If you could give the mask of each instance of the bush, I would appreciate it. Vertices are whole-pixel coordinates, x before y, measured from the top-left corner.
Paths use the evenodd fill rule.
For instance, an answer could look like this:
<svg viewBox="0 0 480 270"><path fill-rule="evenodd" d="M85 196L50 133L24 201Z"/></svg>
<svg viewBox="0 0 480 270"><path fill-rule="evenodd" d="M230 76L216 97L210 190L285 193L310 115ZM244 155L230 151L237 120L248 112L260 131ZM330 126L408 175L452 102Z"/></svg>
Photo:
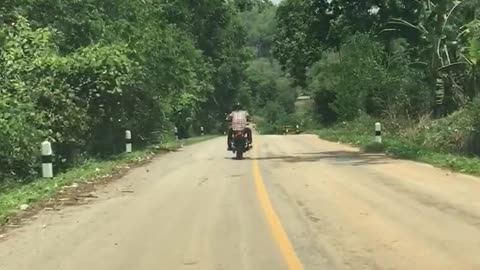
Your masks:
<svg viewBox="0 0 480 270"><path fill-rule="evenodd" d="M265 107L260 113L261 117L257 118L257 126L261 133L268 134L283 134L285 126L295 127L296 125L300 125L304 128L308 121L304 121L305 116L303 114L297 113L290 114L286 112L286 108L276 102L269 102Z"/></svg>
<svg viewBox="0 0 480 270"><path fill-rule="evenodd" d="M427 113L433 102L432 94L425 80L423 74L409 67L409 58L405 51L400 47L387 54L380 43L370 35L358 33L354 35L345 43L341 47L339 52L327 52L320 61L313 65L308 74L308 89L315 94L316 110L320 120L328 125L337 120L345 121L356 119L360 114L365 113L375 117L382 117L394 119L401 118L413 118Z"/></svg>
<svg viewBox="0 0 480 270"><path fill-rule="evenodd" d="M382 124L382 133L389 150L398 157L402 157L411 158L418 155L420 151L428 150L443 153L454 153L466 155L480 155L480 101L475 101L470 104L464 109L451 114L446 117L441 119L433 120L429 117L424 117L416 122L398 119L394 120L383 119L379 120ZM340 131L347 131L357 136L364 135L373 136L374 124L377 120L365 114L353 121L336 124L333 128ZM367 148L377 148L373 144ZM395 138L393 141L389 140L389 136Z"/></svg>
<svg viewBox="0 0 480 270"><path fill-rule="evenodd" d="M14 176L21 177L33 176L37 173L40 142L49 138L53 141L74 141L65 133L84 129L80 123L84 123L85 116L73 103L73 96L64 81L53 75L62 71L65 67L65 60L56 54L55 45L53 41L56 32L50 29L42 29L32 30L26 20L20 17L15 24L1 31L4 37L3 44L0 48L0 77L4 79L0 80L0 129L0 162L0 177ZM68 124L75 122L74 128Z"/></svg>
<svg viewBox="0 0 480 270"><path fill-rule="evenodd" d="M336 100L336 92L326 89L320 89L314 93L314 117L318 119L321 123L328 126L334 124L338 119L338 115L336 111L332 108L332 104L334 104Z"/></svg>
<svg viewBox="0 0 480 270"><path fill-rule="evenodd" d="M201 103L212 90L210 71L202 53L195 48L191 39L178 31L159 29L162 33L145 31L141 48L137 51L120 42L109 44L105 43L82 47L70 53L60 54L57 48L57 32L50 28L33 29L25 18L19 17L15 23L0 30L0 102L0 182L5 178L34 178L39 172L40 143L44 140L51 140L54 151L56 169L63 169L82 161L85 157L100 156L104 157L124 151L125 129L131 129L135 145L141 145L159 139L152 132L165 130L169 125L169 120L185 123L185 131L189 130Z"/></svg>
<svg viewBox="0 0 480 270"><path fill-rule="evenodd" d="M3 96L0 100L0 181L10 178L17 177L23 177L36 174L36 169L39 159L39 146L46 132L36 128L36 124L40 119L39 115L36 114L31 104L21 104L10 98Z"/></svg>
<svg viewBox="0 0 480 270"><path fill-rule="evenodd" d="M92 154L108 155L113 153L117 153L123 150L124 133L126 129L131 129L134 136L145 135L144 130L137 128L144 120L147 114L138 115L143 107L139 97L143 96L142 90L138 88L138 67L135 62L128 58L129 50L123 45L111 45L109 46L94 46L84 48L68 56L68 72L62 75L68 84L74 89L73 93L77 99L76 106L86 111L88 131L86 150ZM76 138L81 134L74 134Z"/></svg>
<svg viewBox="0 0 480 270"><path fill-rule="evenodd" d="M440 119L433 120L429 117L423 117L417 123L408 125L404 123L400 125L402 129L398 131L398 135L407 140L421 146L437 151L473 155L480 155L480 147L479 143L480 137L478 130L480 130L480 110L479 101L474 101L465 108Z"/></svg>
<svg viewBox="0 0 480 270"><path fill-rule="evenodd" d="M363 147L363 151L367 153L382 153L384 152L386 148L385 145L381 143L373 142Z"/></svg>

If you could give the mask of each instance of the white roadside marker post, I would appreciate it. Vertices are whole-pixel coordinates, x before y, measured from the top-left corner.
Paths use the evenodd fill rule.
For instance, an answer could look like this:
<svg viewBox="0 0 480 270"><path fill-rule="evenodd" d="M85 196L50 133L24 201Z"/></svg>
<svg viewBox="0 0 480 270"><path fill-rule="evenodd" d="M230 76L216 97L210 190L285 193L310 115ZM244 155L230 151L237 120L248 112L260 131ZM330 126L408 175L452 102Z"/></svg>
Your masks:
<svg viewBox="0 0 480 270"><path fill-rule="evenodd" d="M375 125L375 142L378 143L382 143L381 125L378 121Z"/></svg>
<svg viewBox="0 0 480 270"><path fill-rule="evenodd" d="M201 136L204 136L204 127L202 126L200 127L201 131Z"/></svg>
<svg viewBox="0 0 480 270"><path fill-rule="evenodd" d="M43 141L41 145L42 163L42 177L45 178L52 178L53 176L53 153L51 145L51 143L47 141Z"/></svg>
<svg viewBox="0 0 480 270"><path fill-rule="evenodd" d="M126 130L125 133L126 149L126 153L131 153L132 151L132 139L131 132L130 130Z"/></svg>
<svg viewBox="0 0 480 270"><path fill-rule="evenodd" d="M178 133L178 129L175 125L174 129L174 133L176 141L180 140L179 139Z"/></svg>

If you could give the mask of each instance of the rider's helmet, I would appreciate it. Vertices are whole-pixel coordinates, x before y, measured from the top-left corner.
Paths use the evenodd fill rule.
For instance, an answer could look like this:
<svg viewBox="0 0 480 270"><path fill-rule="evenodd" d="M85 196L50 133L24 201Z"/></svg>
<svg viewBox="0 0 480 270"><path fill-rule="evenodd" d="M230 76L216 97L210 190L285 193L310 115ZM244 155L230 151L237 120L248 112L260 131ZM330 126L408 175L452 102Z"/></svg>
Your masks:
<svg viewBox="0 0 480 270"><path fill-rule="evenodd" d="M233 110L236 111L238 111L242 109L242 107L240 103L238 102L233 106Z"/></svg>

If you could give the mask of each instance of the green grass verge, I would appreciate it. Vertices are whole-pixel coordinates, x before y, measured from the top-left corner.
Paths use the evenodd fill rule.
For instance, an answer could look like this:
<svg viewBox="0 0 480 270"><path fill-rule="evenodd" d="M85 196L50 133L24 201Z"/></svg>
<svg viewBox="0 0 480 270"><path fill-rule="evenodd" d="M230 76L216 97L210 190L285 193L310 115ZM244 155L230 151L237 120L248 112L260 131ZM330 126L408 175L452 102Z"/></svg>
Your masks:
<svg viewBox="0 0 480 270"><path fill-rule="evenodd" d="M161 152L177 150L181 144L188 145L204 141L215 138L217 136L204 136L202 137L196 137L184 140L178 142L174 141L149 147L129 154L123 154L115 156L108 160L89 160L80 166L58 175L51 179L39 179L28 184L10 183L2 185L0 192L0 224L5 223L9 217L18 213L19 206L23 204L27 204L31 205L55 196L65 186L75 183L83 183L100 179L104 176L112 175L121 170L124 166L129 165L139 164L149 159L156 154Z"/></svg>
<svg viewBox="0 0 480 270"><path fill-rule="evenodd" d="M331 141L350 144L358 147L367 152L383 152L395 158L412 160L430 164L434 166L447 169L458 172L480 176L480 158L440 152L413 144L405 139L393 136L383 137L383 147L374 146L373 135L357 134L349 130L343 129L324 129L311 132L320 136L320 138Z"/></svg>

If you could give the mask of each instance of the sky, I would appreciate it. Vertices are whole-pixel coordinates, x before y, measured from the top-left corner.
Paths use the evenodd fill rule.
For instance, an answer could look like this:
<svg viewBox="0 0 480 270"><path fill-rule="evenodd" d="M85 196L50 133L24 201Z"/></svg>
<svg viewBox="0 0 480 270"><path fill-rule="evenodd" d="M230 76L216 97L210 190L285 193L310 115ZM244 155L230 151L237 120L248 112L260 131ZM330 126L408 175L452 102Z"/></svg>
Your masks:
<svg viewBox="0 0 480 270"><path fill-rule="evenodd" d="M273 3L277 4L283 0L272 0Z"/></svg>

